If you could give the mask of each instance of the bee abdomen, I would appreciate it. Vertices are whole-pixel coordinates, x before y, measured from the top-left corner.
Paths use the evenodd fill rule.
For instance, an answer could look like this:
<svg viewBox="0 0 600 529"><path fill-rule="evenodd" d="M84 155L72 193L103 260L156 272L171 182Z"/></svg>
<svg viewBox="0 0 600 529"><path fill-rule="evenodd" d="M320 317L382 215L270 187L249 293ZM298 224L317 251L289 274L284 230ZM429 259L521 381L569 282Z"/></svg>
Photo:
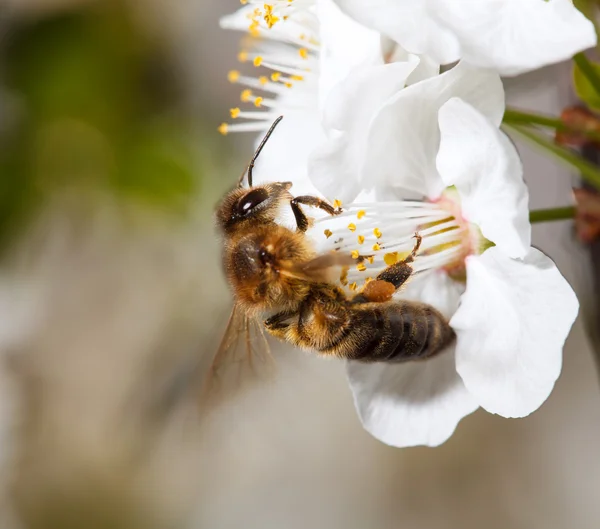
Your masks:
<svg viewBox="0 0 600 529"><path fill-rule="evenodd" d="M353 355L355 359L367 362L400 362L430 357L441 351L454 340L455 334L444 317L435 309L429 305L413 302L394 302L375 308L363 310L357 325L362 328L361 335L367 337L359 343Z"/></svg>

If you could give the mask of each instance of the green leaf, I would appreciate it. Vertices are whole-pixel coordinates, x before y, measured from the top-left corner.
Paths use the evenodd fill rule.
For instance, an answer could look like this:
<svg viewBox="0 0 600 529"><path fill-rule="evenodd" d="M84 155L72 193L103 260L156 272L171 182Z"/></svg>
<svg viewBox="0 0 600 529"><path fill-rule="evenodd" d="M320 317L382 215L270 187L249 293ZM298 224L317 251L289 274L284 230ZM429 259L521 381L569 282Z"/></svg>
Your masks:
<svg viewBox="0 0 600 529"><path fill-rule="evenodd" d="M579 98L590 108L594 110L600 111L600 64L591 62L583 53L579 53L574 58L575 63L574 70L574 83L576 92Z"/></svg>

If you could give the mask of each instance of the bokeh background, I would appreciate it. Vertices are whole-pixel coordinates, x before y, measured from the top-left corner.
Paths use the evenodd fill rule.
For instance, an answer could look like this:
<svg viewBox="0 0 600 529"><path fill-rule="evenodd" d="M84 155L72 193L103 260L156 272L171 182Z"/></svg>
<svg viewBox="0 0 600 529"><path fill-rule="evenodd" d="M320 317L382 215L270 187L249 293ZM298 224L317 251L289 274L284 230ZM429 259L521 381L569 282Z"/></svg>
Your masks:
<svg viewBox="0 0 600 529"><path fill-rule="evenodd" d="M206 361L214 351L231 303L220 269L218 241L213 231L212 214L219 197L233 184L252 150L253 137L221 136L215 130L238 98L238 90L227 82L226 72L235 66L240 35L219 30L218 17L239 7L238 0L0 0L0 529L164 529L294 528L333 529L476 529L597 529L600 525L600 393L591 344L584 330L585 314L594 301L588 254L574 239L570 222L534 226L534 244L552 257L579 294L584 310L566 344L563 373L548 403L528 419L507 420L478 411L460 424L456 433L443 447L399 450L382 445L360 428L340 363L324 361L287 348L274 347L279 372L272 380L246 388L206 413L198 414L196 389ZM556 113L572 101L569 65L558 65L506 82L509 103L526 109ZM519 143L534 209L569 204L573 175Z"/></svg>

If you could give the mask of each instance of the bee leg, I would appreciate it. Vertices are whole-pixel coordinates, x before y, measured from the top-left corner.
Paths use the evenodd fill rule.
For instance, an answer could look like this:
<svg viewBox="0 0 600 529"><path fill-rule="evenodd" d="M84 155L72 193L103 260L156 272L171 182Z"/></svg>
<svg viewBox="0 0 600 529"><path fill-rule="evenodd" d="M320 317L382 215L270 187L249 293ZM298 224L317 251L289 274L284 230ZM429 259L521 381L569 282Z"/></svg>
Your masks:
<svg viewBox="0 0 600 529"><path fill-rule="evenodd" d="M380 281L385 281L392 284L396 290L402 286L409 278L414 271L410 265L413 261L422 243L422 237L418 234L414 234L417 241L410 254L405 259L387 267L375 278Z"/></svg>
<svg viewBox="0 0 600 529"><path fill-rule="evenodd" d="M310 223L308 218L299 206L302 204L319 208L333 216L342 212L327 202L317 197L307 195L296 197L291 200L290 204L296 220L298 231L305 232L308 228Z"/></svg>
<svg viewBox="0 0 600 529"><path fill-rule="evenodd" d="M292 312L283 311L276 314L263 321L263 324L268 333L278 338L285 339L285 336L290 324L287 320L296 315L296 313Z"/></svg>

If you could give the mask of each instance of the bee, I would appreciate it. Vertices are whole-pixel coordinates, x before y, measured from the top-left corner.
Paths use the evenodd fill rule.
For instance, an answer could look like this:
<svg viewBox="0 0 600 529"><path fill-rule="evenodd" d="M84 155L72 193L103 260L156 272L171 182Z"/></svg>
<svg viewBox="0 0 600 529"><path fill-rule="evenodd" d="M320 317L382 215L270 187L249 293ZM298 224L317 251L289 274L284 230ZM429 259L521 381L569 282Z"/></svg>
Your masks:
<svg viewBox="0 0 600 529"><path fill-rule="evenodd" d="M310 221L303 208L318 208L332 217L342 210L315 196L293 196L290 191L293 182L275 182L253 185L253 167L260 153L282 117L279 117L268 131L234 189L224 196L216 212L216 223L223 237L223 266L235 299L234 309L227 334L244 332L248 339L250 324L257 324L259 330L302 349L326 356L365 362L401 362L432 357L455 340L455 334L442 314L428 304L392 298L398 289L409 279L413 271L411 264L417 256L422 238L417 234L413 250L405 259L387 267L358 293L349 296L327 275L331 268L356 264L356 259L333 252L318 256L306 234ZM295 231L276 222L284 208L290 208L296 223ZM215 360L218 365L227 351L227 335ZM247 173L247 186L242 185Z"/></svg>

